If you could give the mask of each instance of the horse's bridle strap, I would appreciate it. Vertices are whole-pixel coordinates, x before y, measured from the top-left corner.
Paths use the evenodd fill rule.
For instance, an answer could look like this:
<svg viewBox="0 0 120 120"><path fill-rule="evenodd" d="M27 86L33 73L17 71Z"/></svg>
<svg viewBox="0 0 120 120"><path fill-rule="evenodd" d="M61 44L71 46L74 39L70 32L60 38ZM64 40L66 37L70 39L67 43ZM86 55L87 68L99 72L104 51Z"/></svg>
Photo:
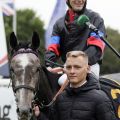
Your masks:
<svg viewBox="0 0 120 120"><path fill-rule="evenodd" d="M15 87L14 88L14 92L15 92L20 89L24 88L32 91L35 92L35 89L33 87L25 85L20 85Z"/></svg>
<svg viewBox="0 0 120 120"><path fill-rule="evenodd" d="M49 104L45 105L42 103L39 105L40 109L41 109L51 106L55 101L58 95L61 94L68 84L70 82L66 79L64 83L59 90L55 95L52 100Z"/></svg>
<svg viewBox="0 0 120 120"><path fill-rule="evenodd" d="M55 95L53 99L55 101L58 95L61 94L66 87L68 85L69 81L67 78L59 90Z"/></svg>

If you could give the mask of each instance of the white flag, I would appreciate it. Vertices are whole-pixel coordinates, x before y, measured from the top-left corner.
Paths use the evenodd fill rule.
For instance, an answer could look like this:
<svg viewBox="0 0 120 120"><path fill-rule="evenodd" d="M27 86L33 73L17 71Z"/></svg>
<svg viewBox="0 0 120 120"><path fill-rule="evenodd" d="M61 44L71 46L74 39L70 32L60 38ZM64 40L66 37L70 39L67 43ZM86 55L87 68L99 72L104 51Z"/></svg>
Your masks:
<svg viewBox="0 0 120 120"><path fill-rule="evenodd" d="M3 16L1 8L0 9L0 76L3 76L8 77L9 75L8 59L7 48L6 39L5 34L5 30L4 25Z"/></svg>
<svg viewBox="0 0 120 120"><path fill-rule="evenodd" d="M50 38L52 33L53 26L58 19L64 15L65 15L66 7L66 3L65 2L67 1L63 0L57 0L55 8L52 15L51 19L49 23L49 25L46 31L45 36L45 46L47 49L47 45L48 46L50 42Z"/></svg>

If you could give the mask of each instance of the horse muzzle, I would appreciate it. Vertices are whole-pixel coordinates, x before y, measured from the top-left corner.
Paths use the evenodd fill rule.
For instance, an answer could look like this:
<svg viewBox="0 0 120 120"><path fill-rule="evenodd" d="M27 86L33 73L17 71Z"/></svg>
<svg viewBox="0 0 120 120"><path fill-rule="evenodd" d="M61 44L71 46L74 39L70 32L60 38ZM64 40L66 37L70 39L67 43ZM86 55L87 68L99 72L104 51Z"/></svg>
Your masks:
<svg viewBox="0 0 120 120"><path fill-rule="evenodd" d="M18 116L18 120L30 120L30 119L32 116L32 108L28 108L22 107L21 108L17 108L17 111L16 109Z"/></svg>

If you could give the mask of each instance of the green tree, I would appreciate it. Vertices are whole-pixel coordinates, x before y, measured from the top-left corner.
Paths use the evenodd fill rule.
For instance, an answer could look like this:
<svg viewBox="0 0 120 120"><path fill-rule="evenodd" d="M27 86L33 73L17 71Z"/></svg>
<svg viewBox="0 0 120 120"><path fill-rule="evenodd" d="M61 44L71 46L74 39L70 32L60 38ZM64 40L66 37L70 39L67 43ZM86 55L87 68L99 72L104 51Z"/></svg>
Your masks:
<svg viewBox="0 0 120 120"><path fill-rule="evenodd" d="M41 42L40 50L43 57L44 45L44 31L45 33L44 26L44 22L42 20L41 21L39 17L37 17L34 11L30 9L26 9L22 10L18 10L17 13L17 36L18 40L22 40L23 41L27 40L31 40L32 35L35 30L39 35L40 37L40 44ZM8 44L9 42L9 38L10 34L13 30L12 25L12 18L13 20L12 16L9 17L5 16L4 19L5 17L4 21L5 19L5 25L6 37Z"/></svg>
<svg viewBox="0 0 120 120"><path fill-rule="evenodd" d="M102 74L115 73L120 72L120 67L119 69L120 63L120 58L117 57L110 48L106 46L106 48L104 56L103 63L101 67L101 72ZM107 40L112 46L113 47L120 53L120 35L118 31L116 30L111 29L113 28L108 27L107 30Z"/></svg>

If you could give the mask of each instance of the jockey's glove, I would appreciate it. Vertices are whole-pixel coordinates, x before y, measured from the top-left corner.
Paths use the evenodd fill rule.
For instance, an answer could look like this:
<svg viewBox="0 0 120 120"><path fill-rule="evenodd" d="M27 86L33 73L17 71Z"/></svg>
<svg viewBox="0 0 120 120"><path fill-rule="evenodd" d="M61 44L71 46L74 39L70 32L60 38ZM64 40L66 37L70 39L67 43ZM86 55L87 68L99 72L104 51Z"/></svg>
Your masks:
<svg viewBox="0 0 120 120"><path fill-rule="evenodd" d="M54 64L52 62L56 62L57 58L57 56L54 52L50 51L46 51L45 54L45 63L46 67L54 67ZM46 61L48 60L51 61L51 62Z"/></svg>

